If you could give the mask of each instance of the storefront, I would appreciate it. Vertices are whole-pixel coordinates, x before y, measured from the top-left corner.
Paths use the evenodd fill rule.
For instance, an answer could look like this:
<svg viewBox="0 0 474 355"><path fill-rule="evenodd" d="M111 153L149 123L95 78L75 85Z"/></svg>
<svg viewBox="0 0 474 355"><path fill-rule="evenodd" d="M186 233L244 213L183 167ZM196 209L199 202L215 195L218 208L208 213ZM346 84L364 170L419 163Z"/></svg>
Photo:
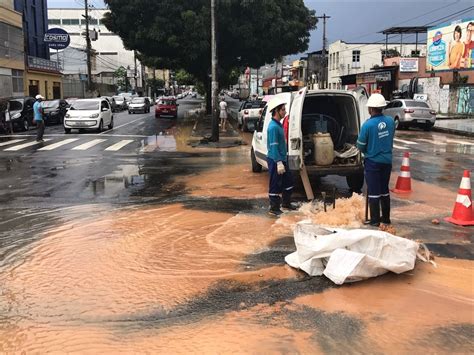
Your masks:
<svg viewBox="0 0 474 355"><path fill-rule="evenodd" d="M386 97L387 99L391 97L392 93L396 88L396 79L398 66L392 66L386 67L369 72L362 73L343 76L341 78L341 84L345 86L348 90L359 86L364 86L369 94L376 93L380 93Z"/></svg>
<svg viewBox="0 0 474 355"><path fill-rule="evenodd" d="M27 70L25 74L25 96L35 97L38 94L42 95L47 100L57 99L62 98L62 75L56 62L44 59L29 56Z"/></svg>

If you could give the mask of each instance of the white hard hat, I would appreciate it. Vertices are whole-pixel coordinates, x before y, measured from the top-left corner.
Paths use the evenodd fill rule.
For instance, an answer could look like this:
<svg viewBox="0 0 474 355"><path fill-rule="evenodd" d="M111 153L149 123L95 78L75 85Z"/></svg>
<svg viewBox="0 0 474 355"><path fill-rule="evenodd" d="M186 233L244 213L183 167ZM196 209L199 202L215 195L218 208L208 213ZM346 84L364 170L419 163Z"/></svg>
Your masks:
<svg viewBox="0 0 474 355"><path fill-rule="evenodd" d="M44 97L41 95L39 94L35 96L36 101L37 100L41 99L44 100Z"/></svg>
<svg viewBox="0 0 474 355"><path fill-rule="evenodd" d="M268 104L267 108L270 112L274 110L277 107L281 105L286 104L286 100L282 97L277 97L279 96L272 98Z"/></svg>
<svg viewBox="0 0 474 355"><path fill-rule="evenodd" d="M367 102L367 107L378 108L382 108L386 106L387 104L385 99L384 96L378 93L375 93L370 96Z"/></svg>

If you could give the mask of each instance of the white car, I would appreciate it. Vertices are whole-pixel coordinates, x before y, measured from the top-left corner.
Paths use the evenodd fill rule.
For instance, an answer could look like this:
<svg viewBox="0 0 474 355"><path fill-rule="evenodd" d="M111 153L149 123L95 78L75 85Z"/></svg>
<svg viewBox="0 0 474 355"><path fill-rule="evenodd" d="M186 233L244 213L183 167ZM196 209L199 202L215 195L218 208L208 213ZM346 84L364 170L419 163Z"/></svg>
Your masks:
<svg viewBox="0 0 474 355"><path fill-rule="evenodd" d="M114 124L114 120L111 108L109 102L104 99L96 98L98 99L79 99L74 102L66 113L64 121L64 129L66 134L70 133L72 129L93 129L99 132L103 131L105 125L110 129L112 129Z"/></svg>

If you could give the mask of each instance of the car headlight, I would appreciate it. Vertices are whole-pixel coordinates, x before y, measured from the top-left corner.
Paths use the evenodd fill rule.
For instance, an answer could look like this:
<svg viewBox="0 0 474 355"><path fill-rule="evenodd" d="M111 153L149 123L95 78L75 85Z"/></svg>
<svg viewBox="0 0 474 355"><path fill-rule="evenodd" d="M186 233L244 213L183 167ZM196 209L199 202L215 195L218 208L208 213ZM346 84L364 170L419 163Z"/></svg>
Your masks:
<svg viewBox="0 0 474 355"><path fill-rule="evenodd" d="M97 112L96 114L92 114L88 117L93 118L98 118L99 116L99 115Z"/></svg>
<svg viewBox="0 0 474 355"><path fill-rule="evenodd" d="M66 113L65 117L68 118L70 118L71 117L69 113Z"/></svg>

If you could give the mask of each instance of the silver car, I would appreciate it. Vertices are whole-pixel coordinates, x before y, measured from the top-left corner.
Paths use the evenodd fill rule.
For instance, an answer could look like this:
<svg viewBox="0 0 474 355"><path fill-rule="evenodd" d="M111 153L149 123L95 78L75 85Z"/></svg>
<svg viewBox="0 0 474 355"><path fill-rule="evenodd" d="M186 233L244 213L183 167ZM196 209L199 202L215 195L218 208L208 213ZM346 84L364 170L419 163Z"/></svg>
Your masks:
<svg viewBox="0 0 474 355"><path fill-rule="evenodd" d="M410 126L422 127L425 131L430 131L433 126L434 126L436 118L436 111L430 108L427 102L407 99L397 99L390 102L383 111L384 115L393 117L397 129L407 128Z"/></svg>

